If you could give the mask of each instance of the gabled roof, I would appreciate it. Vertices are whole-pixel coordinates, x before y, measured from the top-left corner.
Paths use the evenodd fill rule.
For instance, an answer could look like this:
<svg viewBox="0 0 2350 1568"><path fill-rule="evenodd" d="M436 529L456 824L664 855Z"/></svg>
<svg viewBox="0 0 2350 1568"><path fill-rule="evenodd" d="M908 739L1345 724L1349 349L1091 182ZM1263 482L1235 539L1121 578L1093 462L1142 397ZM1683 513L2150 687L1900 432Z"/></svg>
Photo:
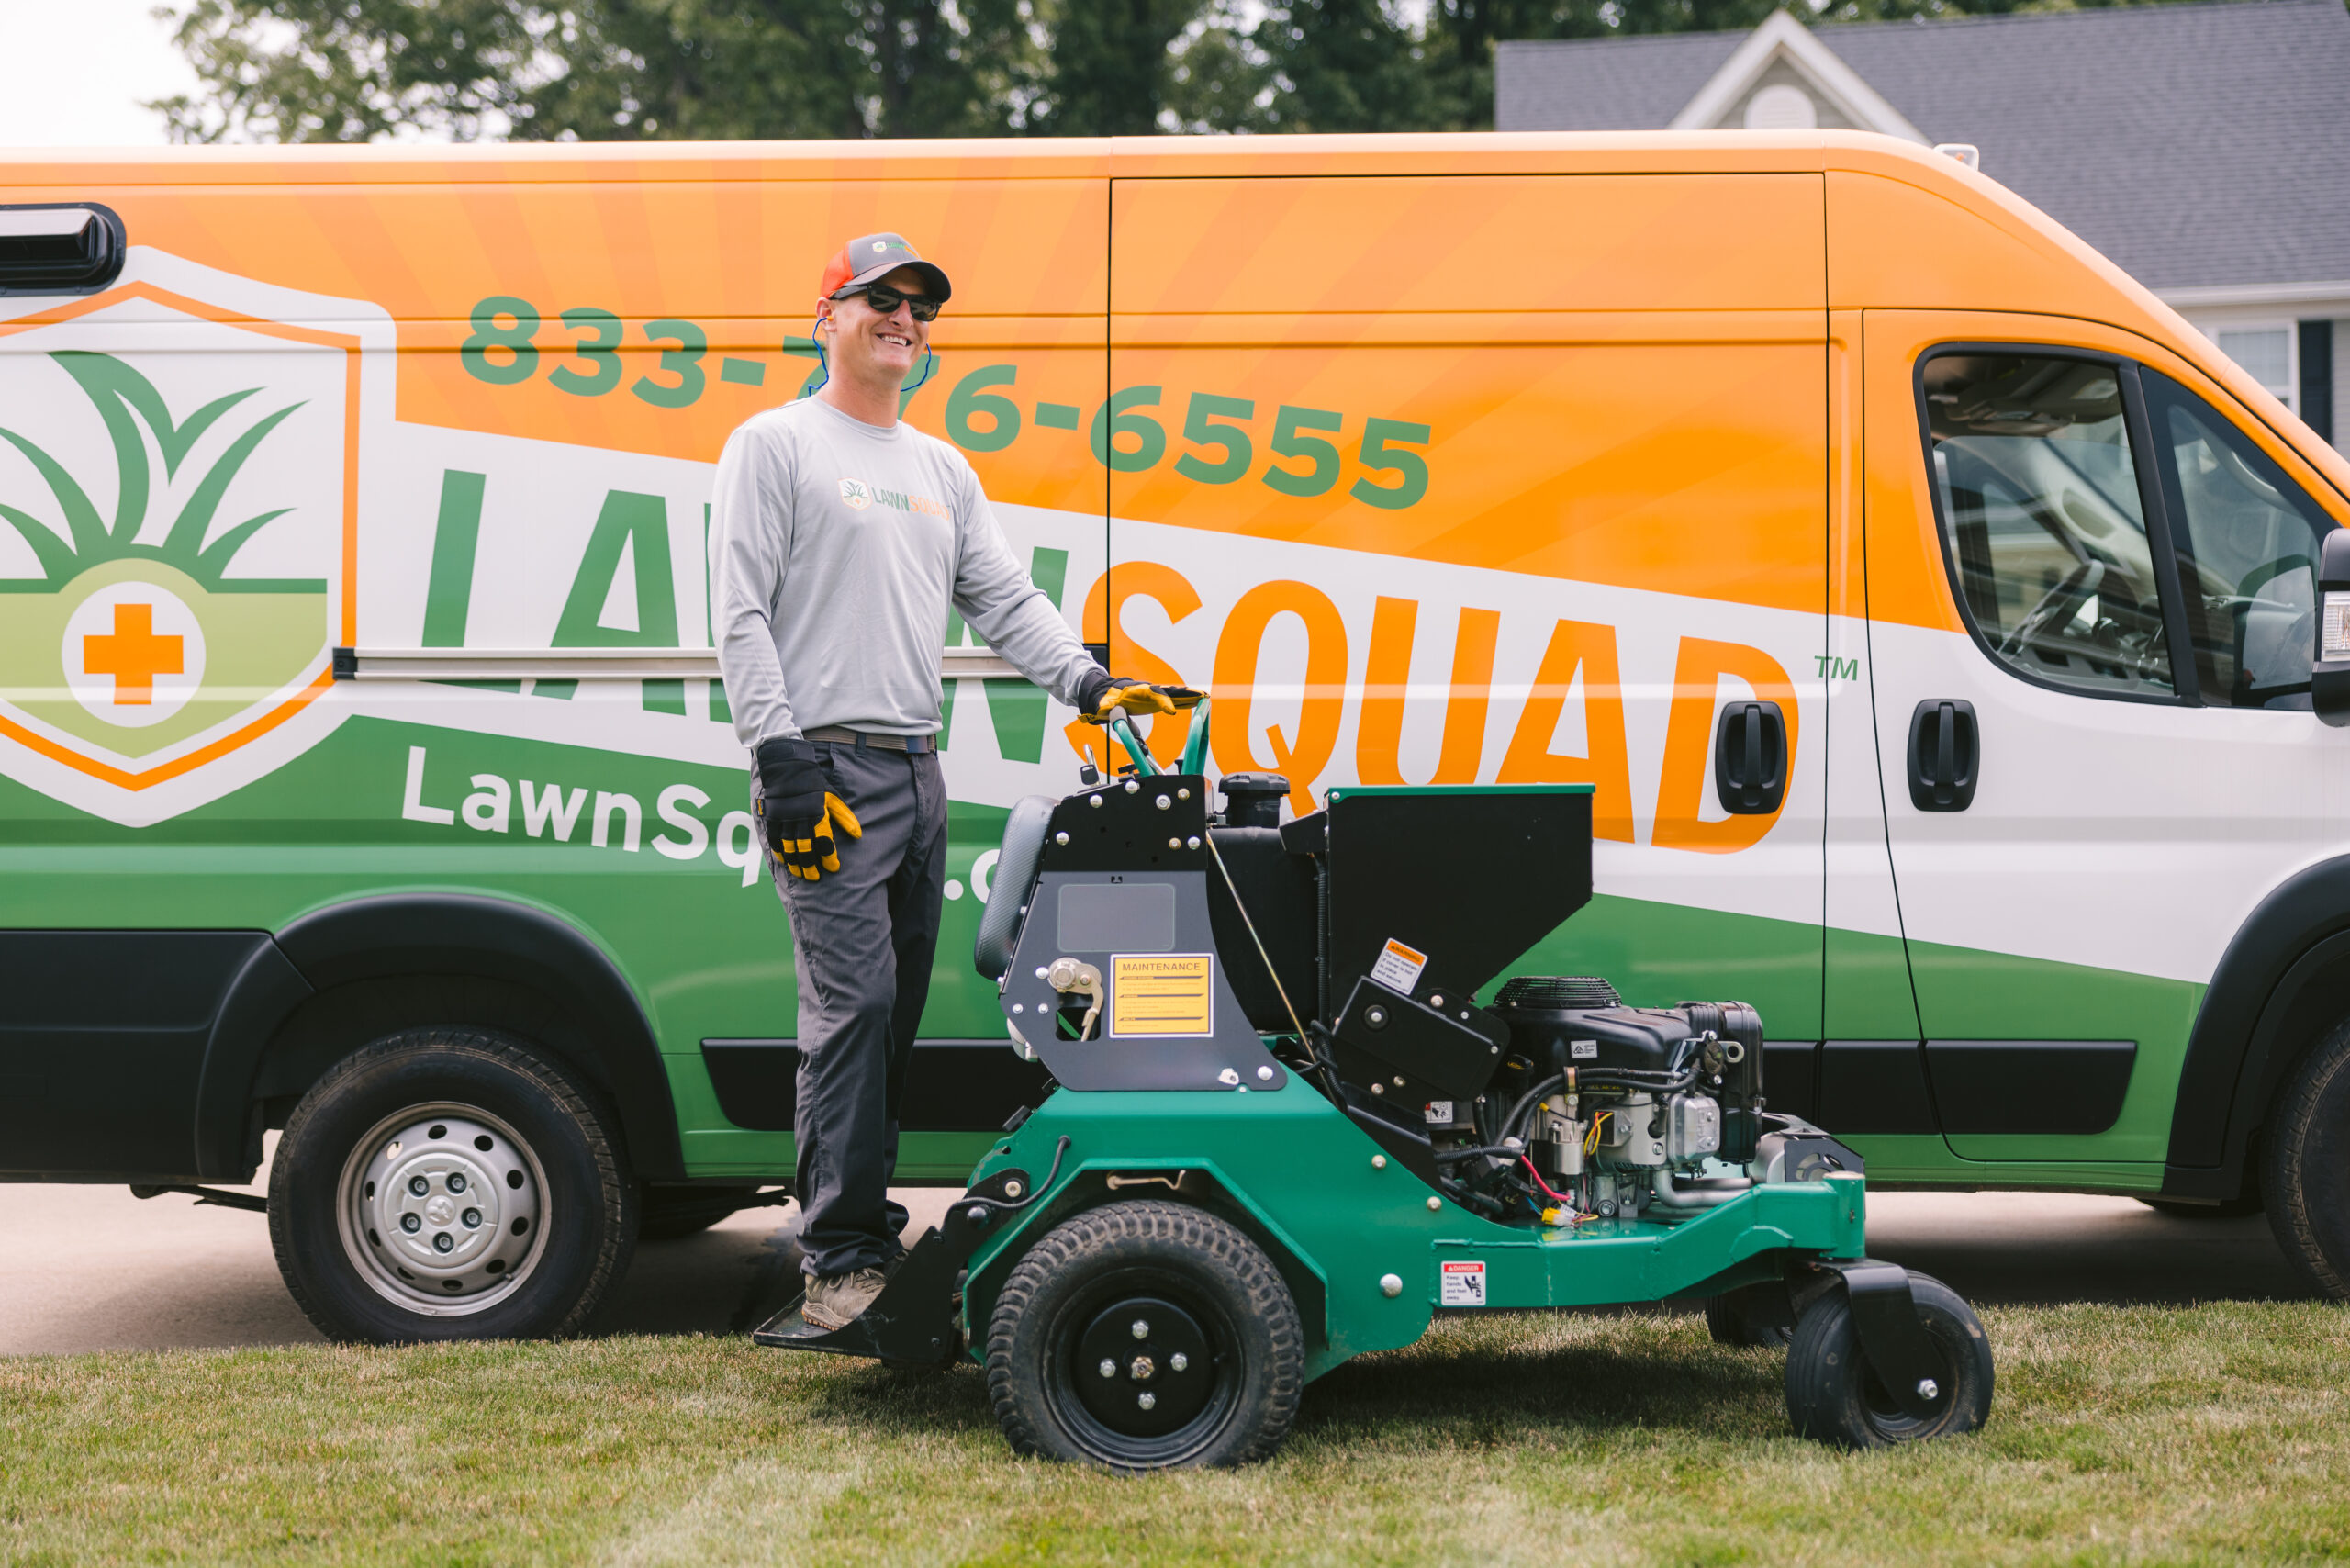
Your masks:
<svg viewBox="0 0 2350 1568"><path fill-rule="evenodd" d="M1751 33L1670 122L1669 129L1708 129L1736 123L1726 117L1778 68L1793 75L1815 100L1825 100L1837 115L1855 127L1923 143L1929 140L1866 81L1823 44L1813 31L1784 9L1775 11Z"/></svg>
<svg viewBox="0 0 2350 1568"><path fill-rule="evenodd" d="M1930 140L1972 142L1983 149L1983 171L2046 211L2153 288L2350 279L2350 16L2340 0L2244 0L2240 3L2161 5L1921 22L1819 27L1812 35ZM1500 45L1495 66L1497 129L1660 129L1673 125L1755 34L1729 32Z"/></svg>

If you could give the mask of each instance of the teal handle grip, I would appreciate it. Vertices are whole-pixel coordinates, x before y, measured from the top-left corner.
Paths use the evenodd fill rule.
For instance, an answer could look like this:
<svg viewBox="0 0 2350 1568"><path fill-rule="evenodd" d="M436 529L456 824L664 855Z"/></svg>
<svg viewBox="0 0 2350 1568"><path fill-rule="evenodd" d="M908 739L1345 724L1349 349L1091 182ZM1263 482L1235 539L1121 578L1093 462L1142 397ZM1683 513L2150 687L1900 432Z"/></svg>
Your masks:
<svg viewBox="0 0 2350 1568"><path fill-rule="evenodd" d="M1185 775L1204 777L1209 749L1211 698L1203 697L1192 711L1192 726L1181 759L1179 771Z"/></svg>
<svg viewBox="0 0 2350 1568"><path fill-rule="evenodd" d="M1113 737L1125 748L1135 764L1136 777L1153 777L1163 772L1134 729L1129 719L1122 715L1112 719L1107 726Z"/></svg>

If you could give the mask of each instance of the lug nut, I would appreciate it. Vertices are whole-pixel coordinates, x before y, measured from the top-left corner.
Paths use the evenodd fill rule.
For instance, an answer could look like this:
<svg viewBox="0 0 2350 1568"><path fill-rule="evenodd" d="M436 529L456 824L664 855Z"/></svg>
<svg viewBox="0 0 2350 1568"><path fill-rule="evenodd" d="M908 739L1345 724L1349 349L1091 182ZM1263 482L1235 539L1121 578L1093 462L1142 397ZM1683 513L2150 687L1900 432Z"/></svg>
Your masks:
<svg viewBox="0 0 2350 1568"><path fill-rule="evenodd" d="M1919 1380L1916 1386L1918 1394L1924 1400L1931 1401L1939 1397L1939 1387L1937 1382L1930 1377Z"/></svg>
<svg viewBox="0 0 2350 1568"><path fill-rule="evenodd" d="M429 1184L425 1177L420 1175L411 1177L408 1186L412 1194L419 1196L424 1196L429 1192Z"/></svg>
<svg viewBox="0 0 2350 1568"><path fill-rule="evenodd" d="M411 1214L401 1215L399 1222L402 1231L413 1235L421 1229L421 1220L418 1215Z"/></svg>
<svg viewBox="0 0 2350 1568"><path fill-rule="evenodd" d="M451 1193L460 1193L466 1190L466 1178L460 1172L451 1172L446 1179L446 1187Z"/></svg>
<svg viewBox="0 0 2350 1568"><path fill-rule="evenodd" d="M1137 1395L1137 1404L1139 1408L1146 1411L1152 1410L1157 1403L1155 1394L1146 1391Z"/></svg>
<svg viewBox="0 0 2350 1568"><path fill-rule="evenodd" d="M1115 1361L1107 1357L1100 1361L1098 1369L1101 1376L1106 1379L1114 1377L1117 1370Z"/></svg>
<svg viewBox="0 0 2350 1568"><path fill-rule="evenodd" d="M1146 1319L1136 1318L1131 1326L1131 1336L1138 1341L1149 1338L1150 1327Z"/></svg>
<svg viewBox="0 0 2350 1568"><path fill-rule="evenodd" d="M1169 1361L1169 1370L1180 1373L1188 1368L1188 1358L1184 1352L1177 1351L1170 1356Z"/></svg>

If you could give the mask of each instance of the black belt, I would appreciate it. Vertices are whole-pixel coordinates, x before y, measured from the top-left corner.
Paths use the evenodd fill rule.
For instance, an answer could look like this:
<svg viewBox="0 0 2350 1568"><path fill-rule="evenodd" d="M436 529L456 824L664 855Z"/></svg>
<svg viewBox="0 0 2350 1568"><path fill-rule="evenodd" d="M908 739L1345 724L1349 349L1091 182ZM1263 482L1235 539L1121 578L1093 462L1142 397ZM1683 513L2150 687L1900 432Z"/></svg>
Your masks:
<svg viewBox="0 0 2350 1568"><path fill-rule="evenodd" d="M840 726L823 726L803 730L803 738L814 742L852 745L860 749L876 749L918 755L936 750L934 736L925 735L903 735L865 733Z"/></svg>

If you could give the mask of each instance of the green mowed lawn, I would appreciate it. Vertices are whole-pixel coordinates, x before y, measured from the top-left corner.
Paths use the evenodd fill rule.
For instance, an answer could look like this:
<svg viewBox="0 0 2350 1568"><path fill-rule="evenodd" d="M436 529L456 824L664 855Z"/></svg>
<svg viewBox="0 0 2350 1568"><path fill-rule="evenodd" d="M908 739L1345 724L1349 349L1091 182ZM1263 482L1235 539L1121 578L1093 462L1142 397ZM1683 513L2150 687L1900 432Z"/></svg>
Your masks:
<svg viewBox="0 0 2350 1568"><path fill-rule="evenodd" d="M923 1376L716 1338L615 1338L552 1345L118 1354L0 1361L0 1561L10 1562L680 1563L1371 1562L1702 1563L2275 1562L2350 1556L2350 1405L2342 1392L2350 1316L2325 1304L2226 1304L2183 1308L2052 1307L1986 1310L2000 1377L1991 1424L1975 1438L1889 1452L1836 1453L1788 1436L1777 1352L1718 1349L1687 1315L1445 1319L1416 1349L1358 1361L1308 1389L1299 1427L1273 1462L1251 1470L1124 1480L1012 1457L997 1433L978 1370Z"/></svg>

